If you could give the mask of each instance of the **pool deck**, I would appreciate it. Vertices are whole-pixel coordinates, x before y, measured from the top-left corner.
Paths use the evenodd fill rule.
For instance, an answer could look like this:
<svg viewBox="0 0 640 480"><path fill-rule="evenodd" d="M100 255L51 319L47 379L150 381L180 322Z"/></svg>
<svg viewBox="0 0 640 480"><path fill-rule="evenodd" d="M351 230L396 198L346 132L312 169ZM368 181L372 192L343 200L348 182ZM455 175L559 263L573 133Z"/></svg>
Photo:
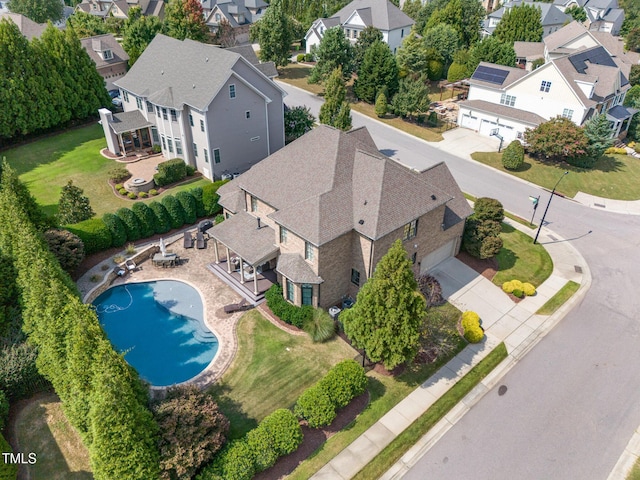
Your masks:
<svg viewBox="0 0 640 480"><path fill-rule="evenodd" d="M154 267L150 258L138 265L135 271L113 281L112 285L167 279L184 281L197 289L203 298L204 308L204 319L207 326L217 337L219 342L219 349L211 364L201 373L187 382L203 388L211 384L221 376L231 364L235 356L238 346L236 330L238 321L244 312L225 314L223 308L227 304L240 302L241 296L223 282L206 267L214 260L213 248L209 245L206 249L183 249L182 232L172 237L176 239L171 244L171 239L165 239L168 252L176 253L181 259L180 265L173 268ZM78 280L77 285L83 298L101 282L91 282L91 277L95 275L103 277L117 265L109 258L87 272ZM168 387L151 387L155 390L162 390ZM102 265L108 265L108 270L102 270ZM143 244L137 245L138 249L144 248ZM188 230L195 231L194 227Z"/></svg>

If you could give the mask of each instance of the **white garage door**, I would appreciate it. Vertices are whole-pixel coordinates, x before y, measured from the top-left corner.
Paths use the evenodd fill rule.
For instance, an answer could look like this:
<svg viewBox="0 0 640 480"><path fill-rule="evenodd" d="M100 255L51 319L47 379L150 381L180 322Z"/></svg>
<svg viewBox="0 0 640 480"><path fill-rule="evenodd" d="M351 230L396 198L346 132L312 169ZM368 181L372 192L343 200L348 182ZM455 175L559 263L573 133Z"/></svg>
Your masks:
<svg viewBox="0 0 640 480"><path fill-rule="evenodd" d="M481 122L480 126L479 133L483 135L489 136L492 130L498 128L498 124L496 122L492 122L484 119Z"/></svg>
<svg viewBox="0 0 640 480"><path fill-rule="evenodd" d="M420 268L421 274L431 269L443 261L447 259L453 255L456 242L456 239L454 239L449 242L423 258L421 262Z"/></svg>
<svg viewBox="0 0 640 480"><path fill-rule="evenodd" d="M471 129L476 130L478 127L478 118L470 115L462 115L461 121L461 125L462 127Z"/></svg>

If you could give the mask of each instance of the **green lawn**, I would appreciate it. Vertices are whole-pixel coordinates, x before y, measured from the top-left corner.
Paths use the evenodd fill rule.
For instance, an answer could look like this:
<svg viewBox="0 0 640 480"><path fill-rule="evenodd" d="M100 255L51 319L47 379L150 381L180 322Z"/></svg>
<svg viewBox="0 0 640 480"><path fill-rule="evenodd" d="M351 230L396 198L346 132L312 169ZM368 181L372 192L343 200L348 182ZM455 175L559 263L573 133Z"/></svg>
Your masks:
<svg viewBox="0 0 640 480"><path fill-rule="evenodd" d="M540 315L550 315L556 311L561 306L579 289L580 285L573 281L568 281L563 287L540 308L536 313Z"/></svg>
<svg viewBox="0 0 640 480"><path fill-rule="evenodd" d="M510 171L503 168L501 161L502 154L495 152L476 152L471 155L474 160L523 179L551 190L565 170L571 172L559 184L557 191L569 197L574 197L578 191L606 198L624 200L640 200L640 184L637 180L640 176L640 160L630 156L622 155L607 155L598 160L593 169L583 169L565 164L561 165L546 164L526 156L524 166L517 171Z"/></svg>
<svg viewBox="0 0 640 480"><path fill-rule="evenodd" d="M41 139L0 153L18 173L47 215L57 214L57 205L62 187L70 180L83 189L98 217L107 212L113 212L121 207L130 207L134 202L115 195L108 183L108 172L119 164L102 156L99 151L107 146L101 126L96 123L90 126L73 129L57 135ZM200 178L169 190L170 193L206 184L208 180ZM143 201L149 202L158 197L154 197Z"/></svg>
<svg viewBox="0 0 640 480"><path fill-rule="evenodd" d="M515 279L532 284L537 287L545 281L552 273L553 265L551 258L542 245L533 243L533 239L527 235L504 223L503 222L501 237L503 241L503 247L496 257L499 266L498 271L493 280L494 284L501 287L504 282Z"/></svg>
<svg viewBox="0 0 640 480"><path fill-rule="evenodd" d="M640 480L640 457L636 462L626 478L626 480Z"/></svg>
<svg viewBox="0 0 640 480"><path fill-rule="evenodd" d="M508 355L505 345L501 343L484 359L455 384L422 415L417 419L404 431L399 435L372 461L355 476L354 480L366 480L380 477L425 434L451 410L457 404Z"/></svg>
<svg viewBox="0 0 640 480"><path fill-rule="evenodd" d="M211 388L211 392L218 398L221 409L231 422L230 438L238 438L256 426L259 421L276 409L292 407L300 394L308 387L318 380L336 363L344 359L355 357L358 353L337 337L325 343L312 343L308 336L295 336L285 332L271 324L256 310L244 314L238 325L239 348L232 366L219 382Z"/></svg>
<svg viewBox="0 0 640 480"><path fill-rule="evenodd" d="M62 405L56 394L43 394L35 396L19 413L15 424L16 434L20 447L20 452L27 454L31 452L36 453L36 464L26 466L27 473L26 478L33 480L88 480L93 478L89 463L89 454L78 433L68 422L62 410Z"/></svg>

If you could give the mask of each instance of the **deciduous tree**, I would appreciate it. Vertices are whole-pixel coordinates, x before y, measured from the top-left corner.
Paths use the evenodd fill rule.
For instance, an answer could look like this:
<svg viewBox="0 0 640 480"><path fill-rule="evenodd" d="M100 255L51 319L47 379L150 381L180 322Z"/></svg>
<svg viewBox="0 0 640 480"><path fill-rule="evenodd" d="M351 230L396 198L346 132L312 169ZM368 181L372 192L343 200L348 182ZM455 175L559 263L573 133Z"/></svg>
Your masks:
<svg viewBox="0 0 640 480"><path fill-rule="evenodd" d="M84 195L84 191L80 188L74 185L72 180L69 180L67 184L63 187L60 199L58 205L58 220L61 225L73 224L93 217L95 214L90 205L89 199Z"/></svg>
<svg viewBox="0 0 640 480"><path fill-rule="evenodd" d="M312 129L316 119L311 113L309 108L305 106L298 106L286 109L284 114L285 136L285 143L289 143L300 137Z"/></svg>
<svg viewBox="0 0 640 480"><path fill-rule="evenodd" d="M44 238L50 250L58 260L62 268L67 272L71 273L75 270L85 257L84 244L78 236L64 229L52 229L44 232Z"/></svg>
<svg viewBox="0 0 640 480"><path fill-rule="evenodd" d="M566 8L564 13L571 16L574 20L582 23L587 20L587 16L584 8L577 5L573 5L570 7Z"/></svg>
<svg viewBox="0 0 640 480"><path fill-rule="evenodd" d="M368 358L375 362L382 362L386 369L391 369L414 358L418 350L422 321L425 315L426 301L418 290L412 269L412 264L400 240L397 240L377 265L372 276L363 286L358 294L356 303L353 307L341 313L340 318L344 326L345 333L357 348L363 348Z"/></svg>
<svg viewBox="0 0 640 480"><path fill-rule="evenodd" d="M339 67L344 80L350 79L354 66L353 60L354 56L353 47L345 35L341 27L334 27L325 31L325 34L317 48L313 48L313 53L317 62L310 75L309 82L314 83L323 82Z"/></svg>
<svg viewBox="0 0 640 480"><path fill-rule="evenodd" d="M579 127L570 120L559 116L543 123L534 129L529 129L525 131L525 139L529 152L539 155L545 158L557 161L565 161L575 158L584 157L589 154L589 141L583 129Z"/></svg>
<svg viewBox="0 0 640 480"><path fill-rule="evenodd" d="M260 57L262 61L272 61L278 66L283 66L289 63L291 45L294 39L294 29L293 22L283 10L281 0L272 0L269 6L261 19L251 27L251 38L260 44Z"/></svg>
<svg viewBox="0 0 640 480"><path fill-rule="evenodd" d="M402 10L408 16L415 20L417 17L422 7L422 3L421 0L405 0Z"/></svg>
<svg viewBox="0 0 640 480"><path fill-rule="evenodd" d="M626 43L625 45L627 50L630 50L634 52L640 52L640 26L632 29L629 32L626 36Z"/></svg>
<svg viewBox="0 0 640 480"><path fill-rule="evenodd" d="M492 35L503 42L512 45L514 41L539 42L542 40L543 30L541 19L541 11L537 6L524 4L506 10Z"/></svg>
<svg viewBox="0 0 640 480"><path fill-rule="evenodd" d="M77 11L67 19L67 25L72 27L75 31L78 37L82 38L99 35L107 33L107 29L105 23L102 18L82 11Z"/></svg>
<svg viewBox="0 0 640 480"><path fill-rule="evenodd" d="M515 67L516 55L512 44L503 42L491 35L475 45L469 52L469 57L468 72L473 72L481 61L507 66Z"/></svg>
<svg viewBox="0 0 640 480"><path fill-rule="evenodd" d="M369 103L373 103L377 95L382 89L386 90L389 96L394 96L398 89L398 70L396 60L387 44L381 41L376 41L367 49L361 66L358 73L358 77L355 82L353 88L357 97Z"/></svg>
<svg viewBox="0 0 640 480"><path fill-rule="evenodd" d="M235 30L226 19L222 19L218 26L215 36L215 41L223 47L227 48L235 46L237 42Z"/></svg>
<svg viewBox="0 0 640 480"><path fill-rule="evenodd" d="M438 9L431 15L425 27L430 28L442 23L446 23L455 29L459 34L461 46L467 48L472 46L480 39L480 26L482 21L486 15L484 8L481 3L476 0L450 0L444 8Z"/></svg>
<svg viewBox="0 0 640 480"><path fill-rule="evenodd" d="M456 30L448 24L441 23L424 31L424 43L426 47L434 50L442 59L445 68L447 68L453 61L455 53L459 50L459 37Z"/></svg>
<svg viewBox="0 0 640 480"><path fill-rule="evenodd" d="M170 0L166 5L165 9L164 30L168 36L181 40L187 38L193 40L203 42L207 39L208 30L203 13L202 4L197 0Z"/></svg>
<svg viewBox="0 0 640 480"><path fill-rule="evenodd" d="M123 40L122 45L129 57L129 65L132 66L137 60L155 36L162 28L162 24L158 17L141 15L140 6L134 6L129 11L129 17L125 22L123 29Z"/></svg>
<svg viewBox="0 0 640 480"><path fill-rule="evenodd" d="M27 17L37 23L45 23L50 20L55 22L63 18L63 3L58 0L10 0L7 5L7 6L11 12L21 14Z"/></svg>

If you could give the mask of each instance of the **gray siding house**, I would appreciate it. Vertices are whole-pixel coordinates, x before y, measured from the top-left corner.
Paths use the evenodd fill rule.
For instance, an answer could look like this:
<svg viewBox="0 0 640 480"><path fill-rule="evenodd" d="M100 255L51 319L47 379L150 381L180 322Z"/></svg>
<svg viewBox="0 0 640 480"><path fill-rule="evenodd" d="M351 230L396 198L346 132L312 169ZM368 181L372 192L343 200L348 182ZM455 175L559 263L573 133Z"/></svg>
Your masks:
<svg viewBox="0 0 640 480"><path fill-rule="evenodd" d="M186 163L194 166L206 177L212 180L220 178L223 174L242 172L284 146L284 91L248 60L238 53L189 40L182 41L158 34L123 79L113 82L120 89L124 112L113 114L105 109L99 111L109 150L115 155L125 155L149 148L154 144L160 145L165 158L182 158Z"/></svg>

